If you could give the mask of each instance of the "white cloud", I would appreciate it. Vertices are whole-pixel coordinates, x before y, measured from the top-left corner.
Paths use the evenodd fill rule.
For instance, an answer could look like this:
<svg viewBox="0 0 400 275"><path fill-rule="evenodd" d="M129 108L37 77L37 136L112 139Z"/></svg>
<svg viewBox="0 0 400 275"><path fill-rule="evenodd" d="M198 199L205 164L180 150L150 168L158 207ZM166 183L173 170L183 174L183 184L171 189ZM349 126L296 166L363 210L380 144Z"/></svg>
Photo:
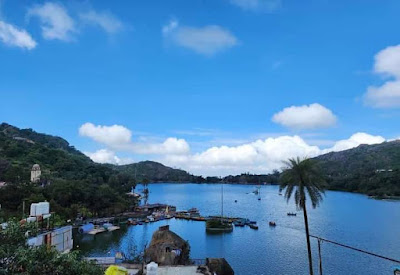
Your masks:
<svg viewBox="0 0 400 275"><path fill-rule="evenodd" d="M289 128L296 129L309 129L326 128L335 125L337 119L335 115L327 108L317 103L312 104L300 106L293 106L285 108L281 111L273 115L272 120L274 122L282 125Z"/></svg>
<svg viewBox="0 0 400 275"><path fill-rule="evenodd" d="M392 46L388 47L376 54L375 58L374 71L377 73L387 74L389 76L393 76L399 78L400 78L400 45L396 45L398 46Z"/></svg>
<svg viewBox="0 0 400 275"><path fill-rule="evenodd" d="M179 25L178 21L175 19L171 19L169 23L163 26L162 27L162 31L163 35L167 35L177 28Z"/></svg>
<svg viewBox="0 0 400 275"><path fill-rule="evenodd" d="M245 10L256 11L271 12L276 10L281 7L282 1L280 0L230 0L231 3Z"/></svg>
<svg viewBox="0 0 400 275"><path fill-rule="evenodd" d="M90 152L84 152L84 154L88 156L90 158L95 162L100 163L108 163L120 165L131 163L133 162L133 160L128 158L122 158L122 159L115 155L115 152L105 149L101 149L97 151L92 153Z"/></svg>
<svg viewBox="0 0 400 275"><path fill-rule="evenodd" d="M352 135L349 139L337 141L332 147L321 151L323 152L321 153L326 153L335 151L341 151L353 148L358 146L362 144L368 144L368 145L381 143L385 141L385 140L386 139L381 136L375 136L365 133L360 132Z"/></svg>
<svg viewBox="0 0 400 275"><path fill-rule="evenodd" d="M169 137L164 142L160 143L138 143L132 144L132 151L141 154L167 154L178 155L187 154L191 151L189 145L184 139L180 139Z"/></svg>
<svg viewBox="0 0 400 275"><path fill-rule="evenodd" d="M159 155L168 154L187 154L190 152L190 148L187 142L183 139L179 139L171 137L160 143L154 142L132 142L132 132L126 127L119 125L106 126L98 125L97 126L91 123L84 123L79 129L79 133L81 136L88 137L99 143L106 145L112 149L115 150L131 152L139 154L155 154Z"/></svg>
<svg viewBox="0 0 400 275"><path fill-rule="evenodd" d="M106 126L98 125L97 126L91 123L84 123L79 129L79 134L82 136L88 137L98 142L109 146L113 148L116 148L125 146L131 142L132 134L130 130L123 126L119 125Z"/></svg>
<svg viewBox="0 0 400 275"><path fill-rule="evenodd" d="M375 57L374 72L393 79L386 81L383 85L379 86L372 86L368 87L367 91L364 95L364 103L372 107L379 108L395 108L400 107L400 45L388 47L378 53Z"/></svg>
<svg viewBox="0 0 400 275"><path fill-rule="evenodd" d="M162 31L165 37L171 40L174 44L192 50L197 53L202 55L211 56L226 49L236 46L238 42L237 38L228 30L216 25L212 25L201 27L180 26L177 20L171 20L168 24L162 27Z"/></svg>
<svg viewBox="0 0 400 275"><path fill-rule="evenodd" d="M115 33L121 30L122 30L123 26L122 22L120 20L110 13L104 12L97 12L92 10L85 13L82 13L78 16L80 16L81 20L89 24L96 25L100 27L105 31L110 34Z"/></svg>
<svg viewBox="0 0 400 275"><path fill-rule="evenodd" d="M42 34L45 39L51 40L56 39L66 41L70 41L72 38L72 34L77 31L74 20L69 16L67 11L62 5L57 3L48 2L42 5L38 5L33 7L28 10L28 17L34 16L38 17L41 23Z"/></svg>
<svg viewBox="0 0 400 275"><path fill-rule="evenodd" d="M377 144L385 141L384 137L371 135L366 133L355 133L350 138L334 142L330 148L321 148L310 144L301 137L296 135L292 136L285 135L265 138L237 145L227 146L213 146L192 154L189 145L184 139L168 138L162 142L158 142L151 138L136 142L132 142L132 132L122 125L103 126L86 123L81 126L79 131L82 136L90 137L94 140L109 147L92 153L86 152L84 153L96 162L122 164L132 162L132 159L122 159L116 155L114 151L120 151L129 154L136 154L135 158L156 160L169 166L182 168L193 174L209 176L221 176L231 174L239 174L244 172L259 173L267 173L273 170L282 168L283 161L293 157L313 157L333 151L341 151L356 147L362 144Z"/></svg>
<svg viewBox="0 0 400 275"><path fill-rule="evenodd" d="M356 133L346 140L337 141L331 148L323 149L316 146L312 146L307 143L299 136L282 136L274 138L269 138L248 143L237 146L227 146L213 147L199 153L189 155L168 155L158 160L169 166L180 167L192 173L210 176L221 176L231 174L239 174L244 172L259 173L267 173L273 170L282 168L283 161L293 157L313 157L333 151L340 151L356 147L361 144L375 144L385 141L384 137L370 135L365 133Z"/></svg>
<svg viewBox="0 0 400 275"><path fill-rule="evenodd" d="M5 44L10 46L14 46L27 49L30 50L36 47L37 43L36 42L26 30L20 29L12 25L0 20L0 40Z"/></svg>

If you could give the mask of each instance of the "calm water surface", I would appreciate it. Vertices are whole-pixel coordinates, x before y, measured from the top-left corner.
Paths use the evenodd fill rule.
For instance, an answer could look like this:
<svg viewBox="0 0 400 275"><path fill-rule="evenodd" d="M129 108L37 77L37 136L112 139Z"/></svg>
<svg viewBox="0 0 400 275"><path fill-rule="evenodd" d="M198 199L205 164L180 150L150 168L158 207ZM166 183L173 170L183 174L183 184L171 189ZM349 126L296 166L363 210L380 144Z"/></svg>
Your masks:
<svg viewBox="0 0 400 275"><path fill-rule="evenodd" d="M171 230L190 242L192 258L225 257L238 274L307 274L308 270L306 245L303 218L300 212L296 217L289 217L285 213L297 211L294 204L279 196L277 186L262 186L260 202L252 192L256 187L245 185L224 185L224 215L245 217L257 221L259 226L258 232L247 227L233 229L233 233L217 235L206 234L204 222L177 220L171 220L131 227L125 227L118 231L101 234L97 236L76 236L74 241L85 256L113 256L116 251L122 251L127 254L135 247L140 251L151 239L152 233L161 225L169 224ZM353 246L400 260L400 202L372 200L363 195L340 192L327 192L325 200L318 209L309 209L309 222L311 234ZM186 210L192 207L198 208L203 216L221 214L221 185L201 184L154 184L149 186L150 192L149 203L161 202L176 205L178 210ZM322 258L324 274L393 274L394 263L372 257L326 243L322 243ZM318 270L317 241L312 238L312 244L315 274ZM267 223L272 220L278 224L275 228L270 228Z"/></svg>

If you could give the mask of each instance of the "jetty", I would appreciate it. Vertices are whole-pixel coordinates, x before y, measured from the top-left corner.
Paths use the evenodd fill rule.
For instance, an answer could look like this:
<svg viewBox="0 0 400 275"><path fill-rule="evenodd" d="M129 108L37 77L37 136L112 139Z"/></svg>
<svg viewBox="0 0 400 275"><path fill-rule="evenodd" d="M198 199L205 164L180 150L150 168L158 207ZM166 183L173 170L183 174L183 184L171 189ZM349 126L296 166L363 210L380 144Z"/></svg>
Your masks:
<svg viewBox="0 0 400 275"><path fill-rule="evenodd" d="M102 233L106 231L106 229L102 228L95 228L93 229L88 232L87 233L87 234L92 235L96 235L100 233Z"/></svg>

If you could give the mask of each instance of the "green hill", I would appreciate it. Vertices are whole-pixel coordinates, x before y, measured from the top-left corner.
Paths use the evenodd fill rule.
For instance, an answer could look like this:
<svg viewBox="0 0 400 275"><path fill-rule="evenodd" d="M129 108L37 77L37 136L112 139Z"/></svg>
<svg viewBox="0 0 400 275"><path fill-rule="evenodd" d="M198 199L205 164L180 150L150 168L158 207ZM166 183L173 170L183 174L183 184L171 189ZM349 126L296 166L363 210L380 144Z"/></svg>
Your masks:
<svg viewBox="0 0 400 275"><path fill-rule="evenodd" d="M125 185L123 181L116 183L113 176L124 175L126 176L124 180L128 181L132 184L135 180L135 175L138 182L145 180L153 182L161 181L182 182L189 182L196 179L185 171L168 167L156 162L151 161L147 161L121 166L94 163L92 160L69 144L67 141L59 137L38 133L30 129L20 129L14 126L4 123L0 124L0 181L13 182L30 181L30 171L33 164L38 163L41 168L44 180L55 180L59 179L70 180L85 180L99 184L109 182L110 178L114 185Z"/></svg>
<svg viewBox="0 0 400 275"><path fill-rule="evenodd" d="M179 169L175 169L164 165L160 163L152 161L144 161L140 162L126 165L116 166L114 168L119 171L127 173L131 175L136 175L137 180L141 182L146 179L151 182L192 182L196 181L196 177L183 170Z"/></svg>
<svg viewBox="0 0 400 275"><path fill-rule="evenodd" d="M319 156L315 158L319 163L323 172L326 176L327 182L327 186L329 189L363 193L376 196L400 196L400 140L396 140L374 145L361 145L355 148L339 152L334 152Z"/></svg>

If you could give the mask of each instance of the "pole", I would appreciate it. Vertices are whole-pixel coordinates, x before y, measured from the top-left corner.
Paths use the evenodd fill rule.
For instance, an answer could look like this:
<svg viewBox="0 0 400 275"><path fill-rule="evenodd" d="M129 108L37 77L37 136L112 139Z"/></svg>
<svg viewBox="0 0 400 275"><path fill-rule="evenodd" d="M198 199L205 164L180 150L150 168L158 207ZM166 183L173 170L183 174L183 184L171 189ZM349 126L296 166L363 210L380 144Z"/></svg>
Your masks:
<svg viewBox="0 0 400 275"><path fill-rule="evenodd" d="M25 218L25 200L23 200L22 211L22 218Z"/></svg>
<svg viewBox="0 0 400 275"><path fill-rule="evenodd" d="M320 239L325 242L331 243L339 246L353 250L370 255L376 257L390 261L398 263L400 263L400 260L398 260L388 257L380 255L364 250L353 247L333 241L322 238L312 235L309 236L311 237L319 239Z"/></svg>
<svg viewBox="0 0 400 275"><path fill-rule="evenodd" d="M221 189L221 221L222 223L223 215L223 184L222 182Z"/></svg>
<svg viewBox="0 0 400 275"><path fill-rule="evenodd" d="M318 238L318 244L319 260L319 274L321 275L323 274L322 269L322 264L321 249L321 239Z"/></svg>

